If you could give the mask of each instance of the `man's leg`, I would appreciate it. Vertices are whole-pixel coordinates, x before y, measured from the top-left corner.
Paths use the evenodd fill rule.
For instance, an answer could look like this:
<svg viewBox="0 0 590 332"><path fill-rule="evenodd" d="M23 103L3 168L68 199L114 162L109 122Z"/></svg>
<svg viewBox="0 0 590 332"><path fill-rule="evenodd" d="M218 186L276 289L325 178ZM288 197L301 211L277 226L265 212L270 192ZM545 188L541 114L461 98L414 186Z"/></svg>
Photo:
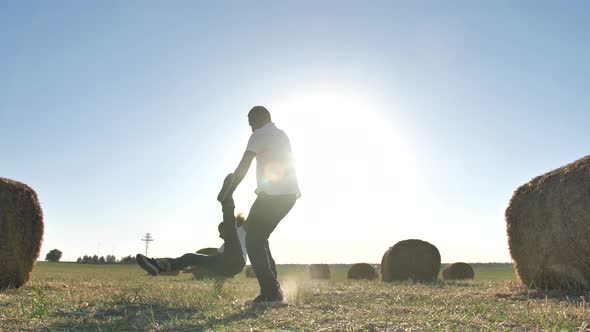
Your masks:
<svg viewBox="0 0 590 332"><path fill-rule="evenodd" d="M257 198L252 207L246 223L249 226L246 234L246 245L251 263L258 280L261 290L262 297L275 297L280 291L280 287L277 279L276 270L276 266L273 268L274 263L268 247L268 238L278 224L291 209L295 203L296 199L295 196L278 196L272 197Z"/></svg>
<svg viewBox="0 0 590 332"><path fill-rule="evenodd" d="M271 270L276 278L278 278L278 276L275 262L273 258L269 247L269 243L267 239L266 244L266 249Z"/></svg>

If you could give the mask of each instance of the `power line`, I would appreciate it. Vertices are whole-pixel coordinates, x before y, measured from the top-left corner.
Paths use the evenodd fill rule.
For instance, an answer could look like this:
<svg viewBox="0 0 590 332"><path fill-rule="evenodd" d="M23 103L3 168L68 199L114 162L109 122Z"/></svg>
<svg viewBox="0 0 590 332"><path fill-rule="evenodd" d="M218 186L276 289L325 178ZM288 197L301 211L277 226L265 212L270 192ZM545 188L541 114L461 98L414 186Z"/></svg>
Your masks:
<svg viewBox="0 0 590 332"><path fill-rule="evenodd" d="M151 233L150 234L149 232L145 234L141 240L142 241L144 241L146 246L145 251L145 255L148 256L148 250L150 241L151 242L156 240L152 238Z"/></svg>

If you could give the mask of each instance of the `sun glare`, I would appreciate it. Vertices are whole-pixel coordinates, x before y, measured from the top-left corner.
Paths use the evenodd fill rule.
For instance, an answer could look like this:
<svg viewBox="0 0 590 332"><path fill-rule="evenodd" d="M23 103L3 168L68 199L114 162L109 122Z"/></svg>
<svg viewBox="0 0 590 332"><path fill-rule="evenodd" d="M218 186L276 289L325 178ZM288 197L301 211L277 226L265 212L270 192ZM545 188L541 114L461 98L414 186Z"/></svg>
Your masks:
<svg viewBox="0 0 590 332"><path fill-rule="evenodd" d="M295 155L302 193L307 199L300 201L307 206L305 210L316 218L329 217L330 209L346 210L347 220L354 220L358 218L383 217L391 205L411 199L416 178L413 159L408 148L382 109L372 99L349 93L324 93L289 99L272 106L280 125L290 136Z"/></svg>

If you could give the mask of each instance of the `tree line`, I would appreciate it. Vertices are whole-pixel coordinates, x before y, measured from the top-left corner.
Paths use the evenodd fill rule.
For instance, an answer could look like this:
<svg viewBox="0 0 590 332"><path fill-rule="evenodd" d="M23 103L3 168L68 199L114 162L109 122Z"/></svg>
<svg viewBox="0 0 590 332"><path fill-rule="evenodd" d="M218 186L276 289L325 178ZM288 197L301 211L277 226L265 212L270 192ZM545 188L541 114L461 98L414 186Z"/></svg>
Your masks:
<svg viewBox="0 0 590 332"><path fill-rule="evenodd" d="M135 256L129 255L118 259L113 255L100 256L96 255L86 255L77 258L76 263L91 264L135 264L136 260ZM55 262L59 262L62 256L62 252L58 249L54 249L49 251L45 259L46 261Z"/></svg>
<svg viewBox="0 0 590 332"><path fill-rule="evenodd" d="M77 258L76 262L84 264L135 264L136 260L135 256L129 255L122 258L118 260L114 255L110 255L102 256L98 257L98 255L88 256L90 255L86 255Z"/></svg>

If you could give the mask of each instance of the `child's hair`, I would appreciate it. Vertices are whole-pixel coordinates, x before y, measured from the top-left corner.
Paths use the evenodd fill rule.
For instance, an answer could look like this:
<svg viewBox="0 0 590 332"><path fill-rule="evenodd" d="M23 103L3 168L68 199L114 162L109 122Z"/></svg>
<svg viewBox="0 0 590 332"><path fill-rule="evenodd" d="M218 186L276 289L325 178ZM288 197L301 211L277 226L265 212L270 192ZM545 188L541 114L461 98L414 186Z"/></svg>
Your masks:
<svg viewBox="0 0 590 332"><path fill-rule="evenodd" d="M246 219L243 213L240 212L236 214L236 226L239 227L243 226L245 224L246 220ZM221 235L222 232L222 228L223 222L220 222L218 226L218 230Z"/></svg>
<svg viewBox="0 0 590 332"><path fill-rule="evenodd" d="M243 213L242 212L238 212L236 216L236 219L237 227L241 227L246 221L246 219Z"/></svg>

